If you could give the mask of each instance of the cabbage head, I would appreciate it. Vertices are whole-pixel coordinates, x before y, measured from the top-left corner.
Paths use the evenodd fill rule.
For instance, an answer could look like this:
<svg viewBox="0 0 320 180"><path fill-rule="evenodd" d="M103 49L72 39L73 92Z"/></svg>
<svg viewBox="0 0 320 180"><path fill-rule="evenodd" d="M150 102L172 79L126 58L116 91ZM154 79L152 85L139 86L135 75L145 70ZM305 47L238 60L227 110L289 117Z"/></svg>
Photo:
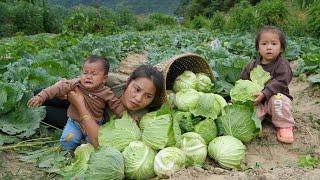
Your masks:
<svg viewBox="0 0 320 180"><path fill-rule="evenodd" d="M231 89L230 94L232 100L236 102L239 101L239 102L254 101L255 97L253 95L258 93L262 91L264 87L265 86L262 86L249 80L243 80L239 79L241 80L236 81L235 86Z"/></svg>
<svg viewBox="0 0 320 180"><path fill-rule="evenodd" d="M119 180L124 179L125 175L124 174L124 160L120 151L111 147L101 147L99 150L91 154L90 159L88 163L88 169L86 173L85 179L100 180L100 179L113 180Z"/></svg>
<svg viewBox="0 0 320 180"><path fill-rule="evenodd" d="M200 93L193 89L184 89L180 91L179 91L176 95L175 103L179 110L184 111L189 111L196 108L196 107L198 103L199 98L200 100Z"/></svg>
<svg viewBox="0 0 320 180"><path fill-rule="evenodd" d="M218 132L218 130L214 120L210 118L206 118L205 120L201 121L197 124L195 126L195 130L194 132L198 133L204 139L206 144L208 144L217 136Z"/></svg>
<svg viewBox="0 0 320 180"><path fill-rule="evenodd" d="M194 131L194 127L192 118L193 118L192 114L190 112L176 111L173 116L173 120L174 120L178 121L179 125L180 128L182 133Z"/></svg>
<svg viewBox="0 0 320 180"><path fill-rule="evenodd" d="M240 169L241 167L241 163L244 161L245 157L245 150L246 148L241 141L231 136L221 136L212 140L209 144L208 149L208 153L210 157L217 161L220 166L227 169Z"/></svg>
<svg viewBox="0 0 320 180"><path fill-rule="evenodd" d="M254 106L251 104L232 104L234 105L227 106L225 109L226 114L220 117L220 119L222 123L224 135L234 136L236 138L242 141L243 142L248 142L250 141L261 134L261 122L260 120L256 118L256 114L254 111Z"/></svg>
<svg viewBox="0 0 320 180"><path fill-rule="evenodd" d="M181 144L181 130L179 124L179 122L178 121L173 119L172 122L172 126L170 130L169 129L169 133L167 145L169 147L174 146L180 148Z"/></svg>
<svg viewBox="0 0 320 180"><path fill-rule="evenodd" d="M154 163L154 159L156 154L154 150L153 150L142 142L140 141L133 141L126 147L122 153L124 159L125 167L125 176L130 179L147 179L151 178L155 175L153 167Z"/></svg>
<svg viewBox="0 0 320 180"><path fill-rule="evenodd" d="M155 150L163 149L167 144L169 139L169 135L172 128L173 123L170 114L164 114L166 115L161 115L156 117L153 121L149 122L145 128L142 134L142 141L147 145Z"/></svg>
<svg viewBox="0 0 320 180"><path fill-rule="evenodd" d="M103 146L110 146L115 148L119 150L119 151L123 151L123 149L133 141L139 140L141 136L141 133L139 128L133 119L126 113L125 113L122 117L121 119L112 120L101 127L100 126L99 133L99 144Z"/></svg>
<svg viewBox="0 0 320 180"><path fill-rule="evenodd" d="M198 134L194 132L189 132L182 135L182 137L181 150L186 154L187 160L186 164L189 166L201 166L204 164L207 154L207 147L206 143L202 137Z"/></svg>
<svg viewBox="0 0 320 180"><path fill-rule="evenodd" d="M209 117L213 119L216 119L221 112L221 107L220 103L217 99L214 93L204 93L200 92L200 97L198 100L198 102L195 107L190 109L190 111L194 116L198 116Z"/></svg>
<svg viewBox="0 0 320 180"><path fill-rule="evenodd" d="M144 115L141 119L139 123L139 128L140 126L141 131L143 131L145 127L146 127L148 123L154 120L157 114L157 111L152 111L154 112L150 112Z"/></svg>
<svg viewBox="0 0 320 180"><path fill-rule="evenodd" d="M176 92L178 92L184 89L195 89L196 87L197 82L197 78L195 74L193 72L189 71L184 71L183 73L176 78L174 82L173 89Z"/></svg>
<svg viewBox="0 0 320 180"><path fill-rule="evenodd" d="M163 149L160 151L158 153L155 157L154 164L154 170L156 174L160 177L168 177L172 175L176 172L185 167L186 163L186 157L185 153L181 150L175 147L168 147L164 149Z"/></svg>
<svg viewBox="0 0 320 180"><path fill-rule="evenodd" d="M21 83L17 82L13 83L10 83L0 82L0 115L7 113L13 109L17 104L19 102L22 100L25 90L26 92L26 87Z"/></svg>
<svg viewBox="0 0 320 180"><path fill-rule="evenodd" d="M269 72L265 71L264 70L261 65L257 65L257 67L253 68L251 72L250 73L250 77L251 81L260 85L260 86L264 86L266 82L268 82L271 78L271 76Z"/></svg>
<svg viewBox="0 0 320 180"><path fill-rule="evenodd" d="M204 92L207 93L212 92L213 87L214 85L211 81L211 80L206 74L202 73L197 73L196 76L197 77L196 90L200 92Z"/></svg>
<svg viewBox="0 0 320 180"><path fill-rule="evenodd" d="M58 172L57 173L62 175L65 179L79 178L83 178L88 168L88 162L90 158L91 153L95 152L94 151L94 147L89 144L83 144L79 146L78 146L75 151L75 161L70 165L64 167Z"/></svg>

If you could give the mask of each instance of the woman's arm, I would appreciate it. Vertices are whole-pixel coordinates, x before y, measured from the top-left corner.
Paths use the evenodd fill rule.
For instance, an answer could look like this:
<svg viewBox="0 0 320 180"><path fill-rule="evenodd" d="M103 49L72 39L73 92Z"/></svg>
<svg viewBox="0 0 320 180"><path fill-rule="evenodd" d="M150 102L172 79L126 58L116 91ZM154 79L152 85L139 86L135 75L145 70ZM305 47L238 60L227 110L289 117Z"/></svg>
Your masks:
<svg viewBox="0 0 320 180"><path fill-rule="evenodd" d="M78 120L78 122L81 126L83 131L87 134L91 144L95 147L93 148L98 148L99 144L98 139L99 126L98 125L91 117L91 116L90 112L86 109L83 96L82 95L78 88L75 88L75 90L68 93L68 99L72 105L73 104L76 107L80 115L80 120Z"/></svg>

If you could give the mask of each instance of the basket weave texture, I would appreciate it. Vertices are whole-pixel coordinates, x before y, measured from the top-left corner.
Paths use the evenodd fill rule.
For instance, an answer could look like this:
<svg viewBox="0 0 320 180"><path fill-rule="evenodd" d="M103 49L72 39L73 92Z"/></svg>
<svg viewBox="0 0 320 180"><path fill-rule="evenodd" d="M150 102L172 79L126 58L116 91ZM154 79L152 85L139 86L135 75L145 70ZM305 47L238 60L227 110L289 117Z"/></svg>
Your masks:
<svg viewBox="0 0 320 180"><path fill-rule="evenodd" d="M178 55L171 58L155 66L162 72L164 79L165 83L164 84L164 90L160 98L158 98L161 103L163 103L167 101L167 97L166 92L168 90L173 90L173 86L175 79L185 71L187 70L191 71L195 73L203 73L210 77L212 81L215 79L211 68L205 59L200 56L196 54L190 53L183 53L185 54Z"/></svg>

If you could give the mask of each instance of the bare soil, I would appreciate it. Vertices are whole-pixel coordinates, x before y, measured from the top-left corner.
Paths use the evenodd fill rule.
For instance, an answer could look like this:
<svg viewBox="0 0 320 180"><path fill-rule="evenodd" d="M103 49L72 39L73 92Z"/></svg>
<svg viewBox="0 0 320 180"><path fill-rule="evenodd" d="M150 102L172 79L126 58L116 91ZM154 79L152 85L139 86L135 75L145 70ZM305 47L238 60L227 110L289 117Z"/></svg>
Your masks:
<svg viewBox="0 0 320 180"><path fill-rule="evenodd" d="M173 175L170 179L181 180L208 180L251 179L267 180L290 179L299 179L316 180L320 179L320 166L313 169L303 168L298 166L298 156L310 154L320 156L320 129L319 125L320 121L320 89L316 87L311 87L307 82L294 78L289 87L291 94L294 98L293 105L293 114L296 122L296 126L294 131L295 141L293 144L282 144L276 140L275 129L271 123L266 120L263 124L263 133L262 137L256 139L251 142L246 144L247 148L245 161L246 169L241 171L229 170L222 169L212 159L208 158L207 159L205 168L190 167L182 170ZM0 179L51 179L50 176L31 164L27 164L19 161L18 154L13 151L8 151L4 152L0 152ZM123 62L128 64L132 63L136 66L143 63L142 59L146 59L146 54L141 55L133 55L127 58L129 60ZM131 73L132 67L124 65L115 72L127 75Z"/></svg>

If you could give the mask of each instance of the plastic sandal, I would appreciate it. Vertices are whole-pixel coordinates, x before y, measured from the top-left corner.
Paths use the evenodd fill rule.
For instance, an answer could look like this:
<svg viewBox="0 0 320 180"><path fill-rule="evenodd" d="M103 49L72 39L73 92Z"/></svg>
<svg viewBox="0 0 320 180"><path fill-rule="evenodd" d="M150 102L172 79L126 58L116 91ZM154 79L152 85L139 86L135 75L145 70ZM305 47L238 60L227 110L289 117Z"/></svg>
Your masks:
<svg viewBox="0 0 320 180"><path fill-rule="evenodd" d="M285 143L292 143L294 142L293 131L293 127L290 127L286 128L278 128L277 131L277 137L278 141Z"/></svg>

